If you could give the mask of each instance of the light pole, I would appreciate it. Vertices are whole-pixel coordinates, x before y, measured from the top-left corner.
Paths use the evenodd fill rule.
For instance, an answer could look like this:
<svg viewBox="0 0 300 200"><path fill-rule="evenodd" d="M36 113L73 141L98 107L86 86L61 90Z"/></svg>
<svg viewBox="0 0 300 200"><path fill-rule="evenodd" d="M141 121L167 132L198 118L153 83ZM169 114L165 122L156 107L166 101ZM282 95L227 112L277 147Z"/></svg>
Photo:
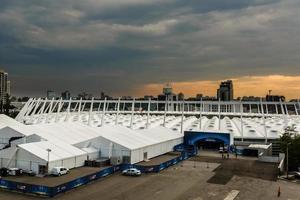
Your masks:
<svg viewBox="0 0 300 200"><path fill-rule="evenodd" d="M288 180L288 146L292 143L287 143L286 150L286 177Z"/></svg>
<svg viewBox="0 0 300 200"><path fill-rule="evenodd" d="M50 157L50 153L52 150L48 148L47 150L46 148L47 154L48 152L47 159L47 173L49 173L49 163Z"/></svg>

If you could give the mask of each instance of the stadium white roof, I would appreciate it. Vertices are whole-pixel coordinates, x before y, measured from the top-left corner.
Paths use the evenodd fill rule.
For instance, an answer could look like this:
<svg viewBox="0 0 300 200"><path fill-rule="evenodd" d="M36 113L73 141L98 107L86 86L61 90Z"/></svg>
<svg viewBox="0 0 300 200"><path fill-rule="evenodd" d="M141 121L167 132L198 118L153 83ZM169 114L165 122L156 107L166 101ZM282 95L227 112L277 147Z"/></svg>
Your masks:
<svg viewBox="0 0 300 200"><path fill-rule="evenodd" d="M48 160L48 154L47 149L51 149L51 153L49 155L49 161L54 161L73 157L77 156L86 155L86 152L83 151L71 145L69 145L65 143L55 143L47 141L40 141L42 142L37 142L29 143L18 145L18 147L25 150L42 159L46 161Z"/></svg>
<svg viewBox="0 0 300 200"><path fill-rule="evenodd" d="M9 117L3 114L0 114L0 129L4 127L11 126L23 126L25 125L21 123L12 118Z"/></svg>
<svg viewBox="0 0 300 200"><path fill-rule="evenodd" d="M183 131L193 131L220 132L231 133L236 138L262 139L266 137L270 139L277 138L283 133L285 128L289 126L296 125L296 130L300 132L300 116L294 115L276 115L278 116L266 117L265 120L261 117L243 117L242 119L239 117L234 117L230 118L226 116L219 121L218 117L216 116L209 118L205 116L202 116L200 124L199 116L191 116L183 118ZM164 115L150 115L148 121L148 127L147 124L147 115L134 115L131 120L131 115L121 114L118 115L118 119L116 120L116 114L105 114L103 120L104 125L112 126L116 126L116 125L129 128L133 130L137 130L150 129L164 125ZM88 125L92 127L97 127L101 126L102 116L101 112L99 113L94 112L91 114L82 112L81 114L75 113L69 113L69 116L66 121L66 113L52 114L47 114L47 116L41 116L39 115L30 117L30 124L43 124L48 123L53 124L67 121L68 122L76 122ZM165 119L165 127L175 132L181 132L181 116L169 115ZM91 120L88 124L89 118L91 115Z"/></svg>
<svg viewBox="0 0 300 200"><path fill-rule="evenodd" d="M28 126L32 133L34 133L47 140L50 141L56 142L57 141L62 141L68 144L72 145L85 141L98 137L101 135L99 131L97 131L94 129L85 125L79 123L75 123L69 122L67 123L62 123L46 124L28 125Z"/></svg>
<svg viewBox="0 0 300 200"><path fill-rule="evenodd" d="M96 126L88 126L82 123L76 122L62 122L46 124L23 125L18 122L14 123L14 120L7 117L3 117L9 122L4 128L11 128L16 131L25 136L36 134L47 141L37 142L19 145L24 149L33 153L36 151L42 150L43 154L38 156L43 158L46 149L49 148L51 149L56 147L61 150L68 149L71 145L70 151L75 152L76 147L72 146L82 142L90 140L95 138L102 137L131 150L137 149L171 140L181 138L182 134L160 126L154 128L137 131L120 125L114 125L108 124L100 127ZM62 154L63 157L68 156ZM81 151L77 152L78 153L82 153ZM124 120L127 124L126 119ZM48 146L52 146L52 148Z"/></svg>
<svg viewBox="0 0 300 200"><path fill-rule="evenodd" d="M162 127L163 126L159 126L157 127L148 129L138 130L137 132L143 135L153 139L158 143L159 143L170 140L176 139L182 137L182 134L178 133L180 132L175 132L168 128Z"/></svg>
<svg viewBox="0 0 300 200"><path fill-rule="evenodd" d="M127 148L131 150L137 149L152 145L158 143L157 140L155 140L153 136L151 137L138 133L137 132L126 127L120 126L105 126L101 127L97 127L96 129L98 129L101 134L101 136L107 139Z"/></svg>

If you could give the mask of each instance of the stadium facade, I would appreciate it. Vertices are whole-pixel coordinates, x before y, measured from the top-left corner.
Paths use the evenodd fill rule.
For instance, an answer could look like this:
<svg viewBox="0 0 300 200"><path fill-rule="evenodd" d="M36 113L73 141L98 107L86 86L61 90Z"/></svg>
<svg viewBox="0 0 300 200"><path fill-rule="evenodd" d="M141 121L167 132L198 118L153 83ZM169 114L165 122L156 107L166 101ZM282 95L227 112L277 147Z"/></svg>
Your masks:
<svg viewBox="0 0 300 200"><path fill-rule="evenodd" d="M65 100L29 99L15 120L0 114L0 151L1 167L16 167L42 174L56 166L64 166L70 168L82 167L85 161L106 158L110 159L112 164L125 163L137 163L173 151L175 146L184 143L184 135L203 134L198 137L193 137L193 144L199 141L210 142L220 140L228 135L228 145L244 145L262 144L267 146L280 137L287 127L294 127L296 132L300 132L300 107L299 102L246 102L230 101L226 102L214 101L197 101L193 102L175 101L129 100Z"/></svg>

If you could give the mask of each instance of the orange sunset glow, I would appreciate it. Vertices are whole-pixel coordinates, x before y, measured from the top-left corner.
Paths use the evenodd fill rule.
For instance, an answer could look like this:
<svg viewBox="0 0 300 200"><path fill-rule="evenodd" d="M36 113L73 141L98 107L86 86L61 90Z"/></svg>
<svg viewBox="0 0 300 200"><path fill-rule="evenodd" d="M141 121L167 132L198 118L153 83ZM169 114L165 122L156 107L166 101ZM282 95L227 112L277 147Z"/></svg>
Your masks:
<svg viewBox="0 0 300 200"><path fill-rule="evenodd" d="M234 83L234 87L235 97L249 96L265 96L270 89L273 94L284 95L289 99L298 98L300 89L300 76L271 75L267 76L247 76L236 78L231 78ZM224 80L211 81L203 80L204 81L199 81L173 82L171 83L175 93L181 92L188 96L194 96L200 93L206 96L215 96L219 83ZM165 84L148 84L143 87L137 90L137 95L142 96L143 94L156 95L161 93L163 88Z"/></svg>

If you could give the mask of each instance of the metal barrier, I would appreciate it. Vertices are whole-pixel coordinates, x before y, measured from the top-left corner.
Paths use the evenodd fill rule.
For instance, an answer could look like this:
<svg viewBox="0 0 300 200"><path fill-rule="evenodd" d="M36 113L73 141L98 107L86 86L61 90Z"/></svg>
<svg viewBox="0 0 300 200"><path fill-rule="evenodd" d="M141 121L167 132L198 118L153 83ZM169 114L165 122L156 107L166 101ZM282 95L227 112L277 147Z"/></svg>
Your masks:
<svg viewBox="0 0 300 200"><path fill-rule="evenodd" d="M157 173L167 168L180 162L189 158L190 157L195 155L196 154L195 150L194 152L188 152L184 151L183 153L182 151L180 156L170 160L162 163L158 165L144 166L136 164L122 164L121 167L122 170L134 167L135 168L139 169L142 173Z"/></svg>
<svg viewBox="0 0 300 200"><path fill-rule="evenodd" d="M47 186L37 185L22 183L11 181L0 179L0 188L19 192L36 194L46 196L51 196L52 188Z"/></svg>
<svg viewBox="0 0 300 200"><path fill-rule="evenodd" d="M40 185L26 184L28 183L21 183L8 180L0 179L0 188L14 191L19 192L34 194L51 197L53 197L61 193L71 190L80 186L107 176L113 174L113 173L118 171L121 169L120 165L116 165L118 166L113 166L102 170L98 172L82 177L78 178L66 183L56 186L53 187Z"/></svg>
<svg viewBox="0 0 300 200"><path fill-rule="evenodd" d="M121 168L120 165L116 165L118 166L114 166L107 168L95 173L82 177L76 179L66 183L51 188L51 192L49 196L52 197L57 195L58 194L63 193L83 185L87 184L91 182L107 176L112 174L118 171L120 171Z"/></svg>
<svg viewBox="0 0 300 200"><path fill-rule="evenodd" d="M78 187L84 185L112 174L118 171L124 170L133 167L139 169L143 173L157 173L165 169L182 161L187 159L195 154L195 152L187 152L183 151L180 156L173 159L165 162L158 165L149 166L145 166L134 164L122 164L110 167L89 175L75 179L71 181L57 186L51 187L49 186L37 185L22 183L6 180L0 178L0 188L24 193L35 194L44 196L53 197L61 193L63 193Z"/></svg>

